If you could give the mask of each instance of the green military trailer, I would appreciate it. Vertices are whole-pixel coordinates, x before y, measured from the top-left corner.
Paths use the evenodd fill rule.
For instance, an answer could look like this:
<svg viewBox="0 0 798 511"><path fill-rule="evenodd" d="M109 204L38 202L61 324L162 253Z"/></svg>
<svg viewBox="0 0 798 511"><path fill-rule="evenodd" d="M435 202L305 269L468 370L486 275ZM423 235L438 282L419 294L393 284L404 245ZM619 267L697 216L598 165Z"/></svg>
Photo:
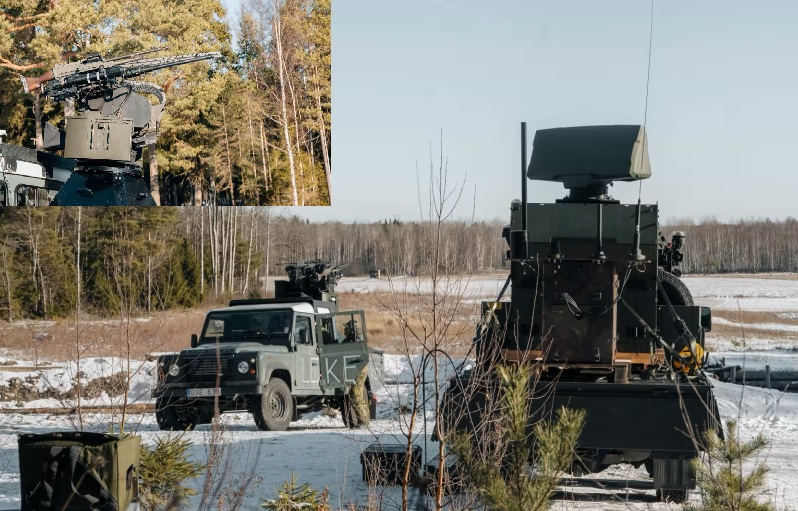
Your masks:
<svg viewBox="0 0 798 511"><path fill-rule="evenodd" d="M363 311L337 312L334 287L341 273L323 263L315 261L309 264L288 266L289 280L276 282L276 298L232 300L228 306L207 313L201 335L192 335L190 350L158 357L158 381L155 389L157 422L161 429L189 429L198 424L209 423L216 413L247 411L251 413L258 428L267 431L282 431L304 414L328 408L340 410L345 424L350 427L365 425L376 413L372 384L381 381L380 367L374 366L369 375L369 352Z"/></svg>
<svg viewBox="0 0 798 511"><path fill-rule="evenodd" d="M680 278L685 234L677 231L669 240L659 231L657 204L622 204L607 193L612 182L641 180L651 177L645 130L635 124L546 129L537 131L530 162L523 156L522 200L511 204L511 222L501 233L508 245L510 299L483 303L484 322L474 338L480 365L452 379L441 416L443 431L464 430L479 437L495 418L486 407L496 401L497 378L492 368L497 364L531 363L535 374L529 401L530 424L550 418L560 406L586 410L586 420L576 448L572 469L575 474L596 473L620 462L645 467L653 479L653 486L661 500L683 502L696 483L690 463L703 449L704 432L714 430L721 434L711 383L702 369L704 336L711 327L711 309L695 305L689 291ZM552 203L526 203L526 179L562 182L569 195Z"/></svg>

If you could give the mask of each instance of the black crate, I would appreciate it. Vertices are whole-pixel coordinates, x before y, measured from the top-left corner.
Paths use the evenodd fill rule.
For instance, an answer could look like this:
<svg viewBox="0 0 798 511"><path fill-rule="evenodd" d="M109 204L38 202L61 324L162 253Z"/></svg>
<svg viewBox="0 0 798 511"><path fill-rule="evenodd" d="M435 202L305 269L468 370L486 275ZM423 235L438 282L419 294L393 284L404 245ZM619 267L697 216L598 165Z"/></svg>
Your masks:
<svg viewBox="0 0 798 511"><path fill-rule="evenodd" d="M374 443L362 451L360 458L362 469L362 479L369 484L389 486L401 484L407 461L407 446L399 444L384 444ZM417 475L421 466L421 446L412 446L410 473L411 478Z"/></svg>

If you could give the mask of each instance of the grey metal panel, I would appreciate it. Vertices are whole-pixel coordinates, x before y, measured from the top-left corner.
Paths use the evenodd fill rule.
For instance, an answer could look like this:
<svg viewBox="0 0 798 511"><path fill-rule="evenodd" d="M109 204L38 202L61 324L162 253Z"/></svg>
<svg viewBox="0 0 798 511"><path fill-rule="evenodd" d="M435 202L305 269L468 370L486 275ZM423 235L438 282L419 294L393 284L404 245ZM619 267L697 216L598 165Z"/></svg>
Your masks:
<svg viewBox="0 0 798 511"><path fill-rule="evenodd" d="M527 205L527 238L530 243L550 243L552 238L595 240L597 231L596 215L599 205L603 210L603 240L612 240L616 243L629 245L633 244L636 209L636 205L586 203L572 203L540 204L532 203ZM640 245L656 245L658 237L658 212L656 204L641 205ZM516 216L513 217L512 229L520 229L520 213L516 221Z"/></svg>
<svg viewBox="0 0 798 511"><path fill-rule="evenodd" d="M131 161L131 144L133 128L133 121L129 119L122 119L107 117L74 116L66 118L66 134L64 154L68 158L92 160Z"/></svg>
<svg viewBox="0 0 798 511"><path fill-rule="evenodd" d="M369 379L371 387L371 391L375 392L385 387L384 356L384 352L381 350L373 349L369 349Z"/></svg>
<svg viewBox="0 0 798 511"><path fill-rule="evenodd" d="M594 182L628 181L649 178L651 173L644 127L638 125L608 125L604 126L586 126L538 130L535 135L532 156L528 169L529 179L563 182L566 188L586 186Z"/></svg>

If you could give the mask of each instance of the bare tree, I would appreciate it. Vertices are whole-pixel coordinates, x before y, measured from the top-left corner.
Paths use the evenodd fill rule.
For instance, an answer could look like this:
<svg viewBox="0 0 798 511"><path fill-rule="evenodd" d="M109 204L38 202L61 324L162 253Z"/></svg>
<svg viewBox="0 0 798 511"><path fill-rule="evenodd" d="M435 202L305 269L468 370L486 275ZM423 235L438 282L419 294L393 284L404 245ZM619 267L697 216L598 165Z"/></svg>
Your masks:
<svg viewBox="0 0 798 511"><path fill-rule="evenodd" d="M279 2L273 2L272 7L273 16L272 19L272 34L276 52L278 73L280 94L281 118L285 141L286 151L289 161L290 176L292 199L292 206L299 206L296 179L296 169L293 145L289 128L290 124L288 115L286 87L290 78L287 68L286 57L284 47L284 26L279 8Z"/></svg>

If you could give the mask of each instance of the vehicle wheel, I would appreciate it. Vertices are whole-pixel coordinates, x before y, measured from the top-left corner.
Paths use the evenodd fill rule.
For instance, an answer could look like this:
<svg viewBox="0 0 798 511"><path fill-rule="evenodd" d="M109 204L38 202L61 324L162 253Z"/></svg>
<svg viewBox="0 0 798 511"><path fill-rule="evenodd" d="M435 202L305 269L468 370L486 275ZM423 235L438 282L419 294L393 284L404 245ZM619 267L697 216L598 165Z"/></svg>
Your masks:
<svg viewBox="0 0 798 511"><path fill-rule="evenodd" d="M193 429L196 421L182 419L178 413L177 408L173 399L161 398L156 399L156 420L160 430L165 430L184 431Z"/></svg>
<svg viewBox="0 0 798 511"><path fill-rule="evenodd" d="M662 502L679 503L683 503L687 501L688 497L688 490L683 489L679 490L665 489L657 490L657 496L658 500Z"/></svg>
<svg viewBox="0 0 798 511"><path fill-rule="evenodd" d="M341 403L341 415L345 426L353 429L359 427L360 424L356 413L354 407L354 403L352 399L348 394L342 398Z"/></svg>
<svg viewBox="0 0 798 511"><path fill-rule="evenodd" d="M660 292L665 292L672 305L684 305L693 306L694 302L691 293L681 279L659 267L658 269L658 276L661 286ZM667 305L662 297L660 305Z"/></svg>
<svg viewBox="0 0 798 511"><path fill-rule="evenodd" d="M647 472L649 477L653 478L654 474L654 463L652 458L649 458L644 461L644 466Z"/></svg>
<svg viewBox="0 0 798 511"><path fill-rule="evenodd" d="M282 380L278 378L274 378L269 381L260 397L260 402L255 404L253 411L253 417L258 428L263 431L285 431L288 427L291 421L293 414L293 399L286 383Z"/></svg>

